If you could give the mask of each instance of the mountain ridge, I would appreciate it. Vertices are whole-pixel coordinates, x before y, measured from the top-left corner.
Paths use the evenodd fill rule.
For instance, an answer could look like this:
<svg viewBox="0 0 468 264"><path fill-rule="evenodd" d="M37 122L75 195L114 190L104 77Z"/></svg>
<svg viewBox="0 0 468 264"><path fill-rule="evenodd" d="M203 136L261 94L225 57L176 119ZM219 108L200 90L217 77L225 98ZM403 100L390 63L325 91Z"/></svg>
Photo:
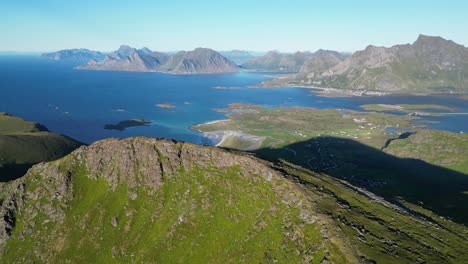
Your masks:
<svg viewBox="0 0 468 264"><path fill-rule="evenodd" d="M246 154L170 140L139 137L124 139L106 139L78 149L60 160L36 165L24 177L0 186L0 246L1 262L26 262L30 259L41 262L67 261L74 263L88 260L108 262L188 261L267 262L273 261L293 263L302 262L324 263L392 262L411 263L417 261L453 263L466 261L466 228L446 220L421 218L368 192L322 174L315 173L290 164L274 165Z"/></svg>
<svg viewBox="0 0 468 264"><path fill-rule="evenodd" d="M42 59L43 58L55 60L103 60L105 56L105 54L101 52L87 49L64 49L66 50L55 51L57 52L45 53L41 54Z"/></svg>
<svg viewBox="0 0 468 264"><path fill-rule="evenodd" d="M252 58L241 65L242 68L250 70L270 71L291 72L297 72L306 60L314 56L312 52L301 52L299 51L292 54L287 54L281 53L277 51L268 51L265 55L257 57Z"/></svg>
<svg viewBox="0 0 468 264"><path fill-rule="evenodd" d="M237 72L239 69L237 65L217 52L213 50L205 48L198 48L192 51L181 51L175 54L167 54L151 51L149 54L147 49L145 54L134 49L127 57L122 57L127 54L122 52L119 58L108 56L101 62L92 59L88 64L76 67L76 69L95 70L135 71L138 72L158 72L178 74L197 74L226 73ZM124 46L123 49L128 53L128 46Z"/></svg>
<svg viewBox="0 0 468 264"><path fill-rule="evenodd" d="M468 49L462 45L457 44L453 41L438 37L421 35L411 44L395 45L389 48L370 45L363 50L353 53L350 57L335 65L331 64L327 67L313 67L308 71L303 71L292 78L278 82L269 82L275 86L284 84L309 85L316 87L358 90L367 90L393 93L398 92L410 93L463 92L468 90Z"/></svg>

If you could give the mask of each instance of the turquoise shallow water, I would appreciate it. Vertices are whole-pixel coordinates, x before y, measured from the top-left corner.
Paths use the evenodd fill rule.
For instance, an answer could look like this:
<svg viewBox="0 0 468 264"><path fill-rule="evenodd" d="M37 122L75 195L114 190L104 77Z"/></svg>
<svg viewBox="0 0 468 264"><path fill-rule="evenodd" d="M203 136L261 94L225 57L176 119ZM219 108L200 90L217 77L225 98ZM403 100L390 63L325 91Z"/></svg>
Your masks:
<svg viewBox="0 0 468 264"><path fill-rule="evenodd" d="M110 137L148 136L170 138L204 144L213 143L198 132L189 129L195 124L225 118L225 114L212 111L213 108L225 108L228 104L241 102L262 105L266 107L276 107L307 106L319 108L338 108L360 110L359 105L370 103L403 104L441 104L456 108L460 112L468 112L467 101L453 96L399 96L328 98L316 96L311 90L299 88L269 89L253 89L246 87L270 78L262 73L248 73L205 75L174 75L155 73L109 72L73 70L74 66L84 62L68 61L51 61L32 56L0 56L0 110L15 115L44 124L52 131L70 136L87 143ZM425 118L440 123L430 124L432 128L460 132L468 132L468 115L450 115L441 117L429 117ZM150 126L130 128L122 132L102 129L105 124L111 124L134 118L142 118L153 121ZM175 105L174 109L158 108L155 104L168 103ZM232 89L213 89L218 86L227 87L236 87ZM118 109L126 110L121 113Z"/></svg>

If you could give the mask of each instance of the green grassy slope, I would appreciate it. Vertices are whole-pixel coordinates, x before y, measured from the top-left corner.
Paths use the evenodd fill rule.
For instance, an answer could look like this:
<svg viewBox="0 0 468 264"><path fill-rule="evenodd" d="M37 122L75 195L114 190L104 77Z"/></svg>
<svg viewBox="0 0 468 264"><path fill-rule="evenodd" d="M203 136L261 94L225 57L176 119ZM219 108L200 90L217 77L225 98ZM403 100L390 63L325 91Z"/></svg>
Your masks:
<svg viewBox="0 0 468 264"><path fill-rule="evenodd" d="M187 263L321 263L325 262L336 263L412 263L416 262L439 263L459 263L466 260L467 240L465 227L443 219L412 216L403 209L392 205L377 197L331 177L311 172L289 164L274 168L268 164L243 154L239 155L214 148L154 139L138 138L121 140L110 139L79 150L55 162L37 165L24 177L2 186L0 212L7 223L14 222L10 237L3 245L0 231L1 263L23 263L33 261L37 263L67 262L72 263Z"/></svg>
<svg viewBox="0 0 468 264"><path fill-rule="evenodd" d="M37 261L46 263L64 261L75 263L92 262L97 263L140 262L175 263L186 262L197 263L244 262L319 263L333 250L332 259L344 259L345 255L333 249L330 243L323 238L319 224L315 222L309 205L303 204L307 199L299 188L273 171L247 157L233 156L231 164L219 165L231 155L219 150L150 139L130 139L123 141L111 141L99 143L91 147L118 150L120 154L108 157L112 151L103 150L107 156L95 156L83 150L52 163L35 167L23 178L8 185L3 192L7 194L19 184L24 186L24 204L15 212L16 225L4 248L2 263ZM100 165L93 167L91 159L111 159L108 166ZM119 164L128 163L129 171L121 171ZM152 177L154 185L146 181ZM135 182L124 181L132 178ZM347 256L351 261L355 256ZM134 149L138 154L131 154Z"/></svg>
<svg viewBox="0 0 468 264"><path fill-rule="evenodd" d="M42 125L24 120L4 113L0 113L0 181L5 181L23 175L25 171L31 164L58 159L64 156L83 144L68 137L51 133Z"/></svg>
<svg viewBox="0 0 468 264"><path fill-rule="evenodd" d="M466 160L468 146L467 135L454 133L428 130L409 123L417 117L386 114L382 113L329 109L325 110L306 108L264 108L246 105L234 105L231 111L240 113L231 115L228 121L196 126L201 131L237 130L252 135L265 137L262 146L255 153L260 157L271 161L284 160L316 171L320 171L368 189L389 199L396 200L401 198L463 223L468 223L468 197L465 193L468 189L468 171ZM407 138L399 136L408 128L417 132ZM386 132L385 128L393 128L398 133L392 134ZM237 145L224 145L229 148L238 148ZM245 110L253 108L256 112Z"/></svg>

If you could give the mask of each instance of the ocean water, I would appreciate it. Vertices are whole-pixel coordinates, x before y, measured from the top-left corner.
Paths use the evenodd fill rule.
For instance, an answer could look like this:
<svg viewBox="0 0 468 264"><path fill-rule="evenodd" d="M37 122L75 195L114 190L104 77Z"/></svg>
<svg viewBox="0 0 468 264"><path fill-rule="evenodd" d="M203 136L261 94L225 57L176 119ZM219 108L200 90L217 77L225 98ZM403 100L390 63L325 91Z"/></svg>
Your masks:
<svg viewBox="0 0 468 264"><path fill-rule="evenodd" d="M333 108L361 110L360 105L372 103L399 104L438 104L456 108L458 112L468 112L468 101L452 96L398 96L330 98L318 96L309 89L295 88L273 89L253 89L247 87L271 78L263 73L247 73L204 75L175 75L155 73L141 73L73 70L73 67L84 62L70 61L53 61L42 59L36 56L5 56L0 56L0 112L6 112L30 120L44 124L53 132L64 134L86 143L91 143L102 138L115 137L145 136L169 138L203 144L213 144L201 134L190 129L193 125L219 119L224 119L226 115L211 110L215 108L224 108L231 103L248 103L261 105L267 107L279 107L306 106L320 108ZM449 115L440 117L424 117L437 123L429 124L432 128L460 132L468 132L468 115ZM134 118L143 118L152 122L150 126L130 128L124 131L105 130L103 126ZM170 103L177 107L172 109L158 108L155 104ZM229 89L213 89L218 86L231 88Z"/></svg>

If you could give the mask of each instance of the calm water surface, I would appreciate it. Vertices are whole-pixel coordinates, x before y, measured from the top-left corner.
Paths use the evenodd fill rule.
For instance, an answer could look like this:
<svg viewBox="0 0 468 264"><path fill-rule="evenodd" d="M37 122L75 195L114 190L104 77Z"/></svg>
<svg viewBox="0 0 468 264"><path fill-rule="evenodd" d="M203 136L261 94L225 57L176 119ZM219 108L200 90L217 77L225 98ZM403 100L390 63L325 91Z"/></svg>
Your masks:
<svg viewBox="0 0 468 264"><path fill-rule="evenodd" d="M261 73L247 73L208 75L174 75L154 73L144 73L89 71L74 70L73 67L83 62L69 61L51 61L32 56L0 56L0 112L5 112L44 124L53 132L64 134L87 143L110 137L148 136L170 138L204 144L212 144L198 132L189 129L195 124L225 118L225 114L212 111L213 108L225 108L228 104L241 102L261 105L267 107L290 106L307 106L319 108L336 108L362 110L359 105L372 103L399 104L438 104L456 108L458 112L468 112L468 101L452 96L398 96L330 98L316 96L311 90L298 88L272 89L255 89L245 88L270 78ZM468 132L468 115L448 115L440 117L425 117L425 119L439 122L428 125L433 128L458 132ZM104 125L134 118L143 118L153 122L150 126L130 128L122 132L103 129ZM155 104L168 103L175 105L174 109L157 108ZM237 88L220 90L216 86ZM118 109L126 110L121 113Z"/></svg>

